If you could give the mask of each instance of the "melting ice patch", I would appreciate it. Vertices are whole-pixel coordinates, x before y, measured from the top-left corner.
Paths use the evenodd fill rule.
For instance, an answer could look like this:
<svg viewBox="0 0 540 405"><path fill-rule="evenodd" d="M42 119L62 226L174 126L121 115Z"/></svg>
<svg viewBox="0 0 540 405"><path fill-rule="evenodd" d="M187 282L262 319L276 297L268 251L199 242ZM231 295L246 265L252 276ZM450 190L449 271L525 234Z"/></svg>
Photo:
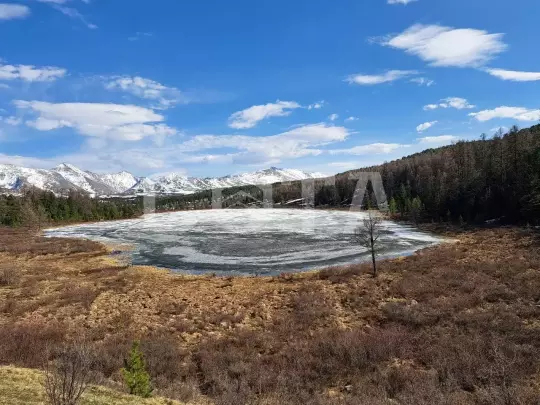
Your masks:
<svg viewBox="0 0 540 405"><path fill-rule="evenodd" d="M354 231L366 214L357 212L287 209L224 209L222 210L192 211L146 215L140 219L87 224L53 229L46 232L48 236L81 237L108 243L133 245L133 263L164 267L183 272L196 273L212 272L226 274L277 274L283 272L298 272L326 266L361 262L369 259L369 253L353 240ZM411 253L419 249L439 243L441 239L411 227L384 220L380 257L392 257Z"/></svg>

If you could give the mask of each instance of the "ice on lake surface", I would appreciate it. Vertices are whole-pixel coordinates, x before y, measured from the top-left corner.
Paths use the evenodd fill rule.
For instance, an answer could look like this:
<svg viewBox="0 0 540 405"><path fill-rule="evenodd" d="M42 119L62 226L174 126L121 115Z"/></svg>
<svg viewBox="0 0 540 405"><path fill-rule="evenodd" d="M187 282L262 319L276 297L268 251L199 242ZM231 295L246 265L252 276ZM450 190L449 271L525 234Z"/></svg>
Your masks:
<svg viewBox="0 0 540 405"><path fill-rule="evenodd" d="M152 265L190 273L213 272L219 274L274 274L308 270L334 265L353 263L369 260L369 253L353 240L354 230L365 216L366 212L333 211L294 209L218 209L201 211L187 211L146 215L139 219L96 223L64 227L46 231L47 236L82 237L106 243L128 244L133 247L132 258L133 264ZM411 227L384 220L380 257L390 257L412 253L417 250L440 242L439 238Z"/></svg>

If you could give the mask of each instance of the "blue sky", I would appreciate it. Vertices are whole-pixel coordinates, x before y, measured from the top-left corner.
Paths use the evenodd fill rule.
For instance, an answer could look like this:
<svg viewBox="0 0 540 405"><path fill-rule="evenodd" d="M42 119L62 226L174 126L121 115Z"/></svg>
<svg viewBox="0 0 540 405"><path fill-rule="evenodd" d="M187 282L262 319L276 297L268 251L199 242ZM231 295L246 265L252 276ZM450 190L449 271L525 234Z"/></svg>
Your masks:
<svg viewBox="0 0 540 405"><path fill-rule="evenodd" d="M0 2L0 162L47 168L64 161L97 172L128 170L140 176L176 171L192 176L221 176L274 166L332 173L391 160L425 149L493 133L499 127L534 125L540 120L540 60L537 25L540 3L536 0L497 1L489 0L367 0L343 1L315 0L231 1L211 0L189 1L157 0L27 0Z"/></svg>

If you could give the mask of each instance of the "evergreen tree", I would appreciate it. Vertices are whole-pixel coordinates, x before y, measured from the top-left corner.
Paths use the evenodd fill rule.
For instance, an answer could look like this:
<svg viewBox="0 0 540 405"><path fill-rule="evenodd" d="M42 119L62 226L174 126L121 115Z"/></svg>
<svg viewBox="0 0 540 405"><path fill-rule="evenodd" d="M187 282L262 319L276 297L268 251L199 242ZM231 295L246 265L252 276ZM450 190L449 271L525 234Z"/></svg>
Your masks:
<svg viewBox="0 0 540 405"><path fill-rule="evenodd" d="M396 215L397 211L397 204L395 198L391 198L389 205L389 211L392 217Z"/></svg>
<svg viewBox="0 0 540 405"><path fill-rule="evenodd" d="M130 394L139 396L145 398L149 398L153 390L151 383L150 376L146 369L143 353L140 349L140 342L134 341L128 359L124 361L125 365L123 369L121 370Z"/></svg>

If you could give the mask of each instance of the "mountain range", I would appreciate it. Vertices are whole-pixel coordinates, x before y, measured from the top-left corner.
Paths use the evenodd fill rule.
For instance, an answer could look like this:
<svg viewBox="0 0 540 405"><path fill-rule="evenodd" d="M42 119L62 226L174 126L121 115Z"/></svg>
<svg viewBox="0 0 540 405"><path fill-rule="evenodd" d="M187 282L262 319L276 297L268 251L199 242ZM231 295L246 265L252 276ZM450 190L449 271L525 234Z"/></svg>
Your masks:
<svg viewBox="0 0 540 405"><path fill-rule="evenodd" d="M123 196L161 194L190 194L204 190L237 186L270 184L278 182L299 180L324 177L322 173L311 173L293 169L282 169L274 167L254 172L215 178L203 178L187 177L177 173L173 173L156 177L137 177L126 171L108 174L99 174L82 170L70 164L64 163L52 169L36 169L6 164L0 164L0 192L7 193L19 193L24 190L33 187L59 194L63 194L72 190L86 193L92 196Z"/></svg>

